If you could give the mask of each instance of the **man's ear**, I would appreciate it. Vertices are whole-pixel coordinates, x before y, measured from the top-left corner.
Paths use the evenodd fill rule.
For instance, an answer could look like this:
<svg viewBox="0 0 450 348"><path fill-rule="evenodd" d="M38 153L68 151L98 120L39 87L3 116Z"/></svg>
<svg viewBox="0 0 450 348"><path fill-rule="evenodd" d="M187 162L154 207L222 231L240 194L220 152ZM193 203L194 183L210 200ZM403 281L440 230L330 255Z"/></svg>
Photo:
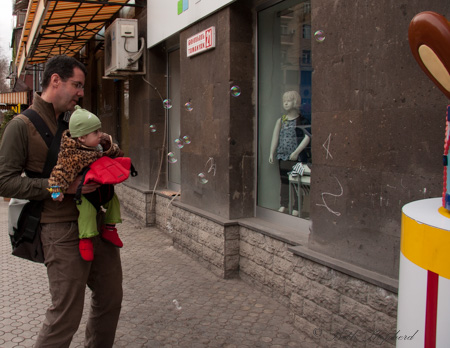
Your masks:
<svg viewBox="0 0 450 348"><path fill-rule="evenodd" d="M50 85L54 87L58 87L58 86L62 81L60 76L56 73L52 74L52 75L50 79Z"/></svg>

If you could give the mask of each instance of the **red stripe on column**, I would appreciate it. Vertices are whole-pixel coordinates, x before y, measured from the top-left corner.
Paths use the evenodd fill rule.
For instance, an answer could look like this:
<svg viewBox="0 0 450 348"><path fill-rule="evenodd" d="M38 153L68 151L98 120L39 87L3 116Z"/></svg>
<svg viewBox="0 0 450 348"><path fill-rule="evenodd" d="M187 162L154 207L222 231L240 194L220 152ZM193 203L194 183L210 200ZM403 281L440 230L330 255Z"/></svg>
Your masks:
<svg viewBox="0 0 450 348"><path fill-rule="evenodd" d="M426 309L425 333L425 337L424 348L436 348L436 337L437 317L438 289L439 275L431 271L428 271L427 282Z"/></svg>

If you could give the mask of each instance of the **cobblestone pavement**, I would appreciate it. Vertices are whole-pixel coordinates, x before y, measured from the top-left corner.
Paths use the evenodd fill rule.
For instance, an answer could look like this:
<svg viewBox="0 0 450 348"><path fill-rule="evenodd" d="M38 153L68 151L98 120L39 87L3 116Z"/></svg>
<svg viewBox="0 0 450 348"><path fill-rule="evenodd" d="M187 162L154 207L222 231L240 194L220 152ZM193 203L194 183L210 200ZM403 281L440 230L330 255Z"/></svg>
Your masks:
<svg viewBox="0 0 450 348"><path fill-rule="evenodd" d="M124 299L114 347L184 347L188 348L215 347L308 347L317 347L315 343L300 334L293 326L287 308L239 279L224 280L217 277L188 256L173 247L170 238L154 227L141 227L125 215L124 222L119 227L119 232L124 243L122 254L124 277ZM0 314L0 347L32 347L39 331L50 300L45 267L10 255L10 245L7 233L7 202L0 201L1 252L0 257L1 291ZM87 302L81 325L70 347L83 347L84 327L86 322Z"/></svg>

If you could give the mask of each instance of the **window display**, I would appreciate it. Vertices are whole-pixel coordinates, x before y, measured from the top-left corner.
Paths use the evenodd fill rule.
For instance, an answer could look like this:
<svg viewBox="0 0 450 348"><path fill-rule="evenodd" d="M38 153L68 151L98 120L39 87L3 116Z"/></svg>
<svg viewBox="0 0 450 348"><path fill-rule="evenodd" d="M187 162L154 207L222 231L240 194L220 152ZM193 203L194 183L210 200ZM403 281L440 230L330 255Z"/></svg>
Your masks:
<svg viewBox="0 0 450 348"><path fill-rule="evenodd" d="M258 183L258 206L305 219L309 217L309 192L312 163L311 152L311 59L311 24L310 1L282 1L258 13Z"/></svg>

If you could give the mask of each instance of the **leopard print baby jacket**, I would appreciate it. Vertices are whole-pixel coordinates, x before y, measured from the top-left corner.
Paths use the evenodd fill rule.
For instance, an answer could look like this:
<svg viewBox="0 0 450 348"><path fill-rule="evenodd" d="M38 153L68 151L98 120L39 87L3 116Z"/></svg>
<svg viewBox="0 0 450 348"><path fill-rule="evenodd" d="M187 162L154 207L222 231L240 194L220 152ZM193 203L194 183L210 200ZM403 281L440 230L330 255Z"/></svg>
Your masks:
<svg viewBox="0 0 450 348"><path fill-rule="evenodd" d="M59 186L62 192L64 193L70 185L82 171L86 167L102 156L116 157L120 152L118 145L114 144L111 138L108 134L104 133L102 139L102 144L103 146L106 139L107 145L103 147L108 149L107 151L103 152L95 148L85 146L75 139L71 138L69 130L66 130L62 136L61 145L56 166L53 169L49 179L49 186Z"/></svg>

